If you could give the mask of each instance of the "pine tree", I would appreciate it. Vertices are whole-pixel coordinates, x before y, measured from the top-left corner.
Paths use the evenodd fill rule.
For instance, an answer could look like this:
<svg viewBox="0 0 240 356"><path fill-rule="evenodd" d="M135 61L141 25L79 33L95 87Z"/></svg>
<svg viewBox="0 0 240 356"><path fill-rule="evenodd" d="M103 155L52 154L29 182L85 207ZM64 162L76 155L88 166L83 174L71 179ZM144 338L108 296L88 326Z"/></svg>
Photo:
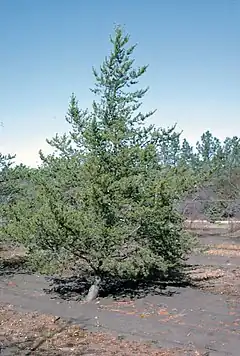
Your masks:
<svg viewBox="0 0 240 356"><path fill-rule="evenodd" d="M81 110L74 94L72 95L66 120L71 126L70 132L61 137L58 135L48 142L58 151L58 155L45 156L41 153L43 168L38 177L38 184L42 193L38 195L39 202L42 201L35 216L36 229L30 240L36 251L52 251L52 255L74 257L75 266L84 262L93 272L95 276L103 279L107 276L135 279L148 277L154 274L166 274L180 266L191 246L189 238L184 232L182 226L182 219L175 209L176 194L173 190L166 174L158 160L162 139L162 130L147 125L146 119L153 115L154 111L144 114L140 112L141 101L148 89L134 89L142 75L146 72L147 66L135 68L132 55L136 46L129 46L129 36L124 34L121 28L117 26L114 37L110 38L112 49L109 57L105 58L99 72L93 69L96 84L92 91L96 98L93 102L91 111ZM173 132L165 129L165 136Z"/></svg>
<svg viewBox="0 0 240 356"><path fill-rule="evenodd" d="M12 186L12 182L10 178L11 174L10 175L11 170L10 169L13 163L13 158L14 160L15 156L9 155L4 155L0 153L0 207L1 207L10 201L12 197L13 191L14 193L14 187Z"/></svg>

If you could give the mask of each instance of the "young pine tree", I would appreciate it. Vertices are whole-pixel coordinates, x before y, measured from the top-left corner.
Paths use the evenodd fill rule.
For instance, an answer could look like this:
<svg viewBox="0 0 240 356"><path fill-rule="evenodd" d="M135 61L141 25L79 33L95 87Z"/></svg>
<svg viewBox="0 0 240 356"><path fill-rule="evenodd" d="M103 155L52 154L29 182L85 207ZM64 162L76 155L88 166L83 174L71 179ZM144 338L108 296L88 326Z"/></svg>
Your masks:
<svg viewBox="0 0 240 356"><path fill-rule="evenodd" d="M97 96L93 103L91 112L80 110L76 96L72 96L66 121L72 126L69 135L58 136L48 141L59 153L58 157L41 155L46 174L41 182L44 194L44 203L39 210L36 220L36 231L34 243L39 248L54 251L64 251L70 258L74 256L75 265L84 261L91 269L96 277L104 278L106 276L129 278L145 278L157 273L167 273L172 269L180 266L190 247L190 241L182 229L182 219L175 210L175 196L158 160L159 154L158 149L161 145L161 131L152 126L147 126L146 121L154 112L144 114L140 112L141 101L148 89L139 89L137 85L140 78L147 70L147 66L135 68L132 55L136 46L129 46L129 36L124 34L121 28L117 26L114 37L111 37L112 51L104 61L99 72L93 70L96 84L92 92Z"/></svg>

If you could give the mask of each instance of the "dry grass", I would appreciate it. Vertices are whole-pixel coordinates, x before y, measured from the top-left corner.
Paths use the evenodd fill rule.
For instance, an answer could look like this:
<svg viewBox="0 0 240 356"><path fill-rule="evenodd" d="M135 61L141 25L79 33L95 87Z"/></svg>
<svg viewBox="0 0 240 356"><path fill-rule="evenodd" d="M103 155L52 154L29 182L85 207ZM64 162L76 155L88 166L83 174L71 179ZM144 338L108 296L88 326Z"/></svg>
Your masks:
<svg viewBox="0 0 240 356"><path fill-rule="evenodd" d="M213 245L215 248L220 249L231 250L240 251L240 245L238 244L217 244Z"/></svg>
<svg viewBox="0 0 240 356"><path fill-rule="evenodd" d="M231 221L230 221L228 226L230 234L231 233L238 233L239 235L240 231L240 223L233 220Z"/></svg>
<svg viewBox="0 0 240 356"><path fill-rule="evenodd" d="M18 312L11 306L2 305L0 308L0 327L1 325L0 340L2 346L8 346L8 351L12 350L12 354L25 355L67 355L71 356L80 355L91 356L100 355L111 356L115 355L124 356L130 356L134 355L145 356L174 356L186 354L184 350L169 350L157 349L148 343L143 343L132 341L127 341L121 338L101 333L91 333L84 330L78 326L69 324L62 320L49 315L33 313L26 313ZM192 351L191 356L197 356L201 354L196 351Z"/></svg>
<svg viewBox="0 0 240 356"><path fill-rule="evenodd" d="M224 249L210 249L205 252L205 253L209 255L217 255L221 256L236 257L240 257L240 251Z"/></svg>
<svg viewBox="0 0 240 356"><path fill-rule="evenodd" d="M222 236L226 236L230 238L236 239L240 239L240 229L238 230L236 230L232 232L227 232Z"/></svg>
<svg viewBox="0 0 240 356"><path fill-rule="evenodd" d="M208 249L205 252L205 254L210 255L215 255L233 257L240 257L240 245L230 244L225 243L227 244L222 244L210 245Z"/></svg>
<svg viewBox="0 0 240 356"><path fill-rule="evenodd" d="M5 260L10 260L18 258L22 258L25 257L26 251L24 248L25 247L15 247L7 245L0 245L0 259Z"/></svg>
<svg viewBox="0 0 240 356"><path fill-rule="evenodd" d="M225 268L221 267L211 266L203 266L191 270L189 272L192 282L196 283L199 288L214 293L230 296L236 297L240 297L240 268L230 269Z"/></svg>
<svg viewBox="0 0 240 356"><path fill-rule="evenodd" d="M201 282L208 281L208 280L220 278L224 276L224 272L221 268L205 267L200 267L190 271L191 280L194 282Z"/></svg>

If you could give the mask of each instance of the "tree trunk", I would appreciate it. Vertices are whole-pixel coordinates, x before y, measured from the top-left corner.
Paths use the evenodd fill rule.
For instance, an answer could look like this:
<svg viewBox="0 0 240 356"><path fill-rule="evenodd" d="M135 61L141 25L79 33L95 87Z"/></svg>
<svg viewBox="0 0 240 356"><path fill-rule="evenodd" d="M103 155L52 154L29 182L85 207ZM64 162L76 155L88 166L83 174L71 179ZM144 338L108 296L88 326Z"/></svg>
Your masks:
<svg viewBox="0 0 240 356"><path fill-rule="evenodd" d="M101 279L98 275L97 277L96 275L95 280L94 282L89 289L86 299L87 302L90 302L94 300L98 297L100 284L101 283Z"/></svg>

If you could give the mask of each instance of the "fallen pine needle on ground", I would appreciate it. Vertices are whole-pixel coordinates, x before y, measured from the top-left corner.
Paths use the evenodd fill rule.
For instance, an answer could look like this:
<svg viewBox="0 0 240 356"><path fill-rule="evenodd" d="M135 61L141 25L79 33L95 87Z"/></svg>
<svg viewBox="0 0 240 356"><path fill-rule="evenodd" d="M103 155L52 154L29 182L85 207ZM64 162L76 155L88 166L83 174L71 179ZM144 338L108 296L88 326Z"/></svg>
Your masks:
<svg viewBox="0 0 240 356"><path fill-rule="evenodd" d="M114 356L112 355L127 356L137 355L142 356L177 356L186 355L185 350L175 349L167 350L154 348L150 343L144 343L133 341L128 341L120 337L115 337L109 334L97 333L92 333L84 330L79 326L70 324L63 320L53 316L35 313L25 313L14 310L14 307L10 305L0 305L0 353L4 355L4 349L8 355L56 355L67 355L71 356L80 355L92 356L99 355ZM191 353L187 350L187 355L195 356L200 355L196 350Z"/></svg>

